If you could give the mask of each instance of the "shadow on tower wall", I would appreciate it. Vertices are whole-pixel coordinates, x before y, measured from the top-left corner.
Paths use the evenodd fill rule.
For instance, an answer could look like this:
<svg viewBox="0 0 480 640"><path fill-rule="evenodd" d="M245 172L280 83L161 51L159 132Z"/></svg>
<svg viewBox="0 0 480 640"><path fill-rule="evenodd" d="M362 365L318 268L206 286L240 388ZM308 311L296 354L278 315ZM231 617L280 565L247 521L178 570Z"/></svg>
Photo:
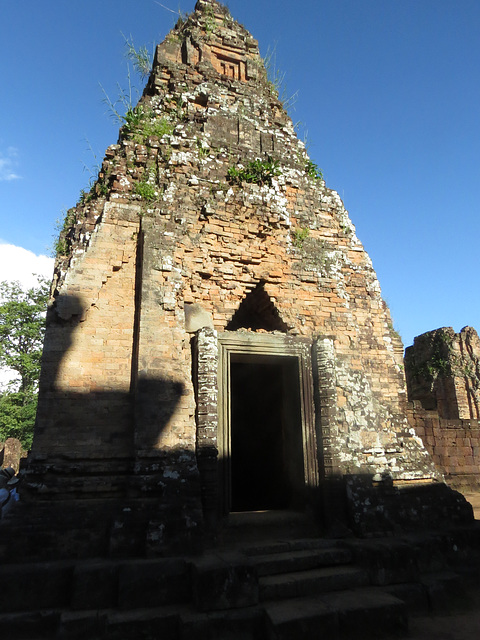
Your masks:
<svg viewBox="0 0 480 640"><path fill-rule="evenodd" d="M73 296L61 296L49 310L40 384L37 418L32 449L23 470L18 517L31 522L39 515L42 520L37 537L45 547L55 548L54 556L155 554L178 546L184 550L197 544L195 540L202 528L199 477L194 450L181 446L159 447L162 436L174 417L186 388L183 382L162 377L132 376L127 372L127 390L116 390L105 369L99 373L100 384L95 385L85 372L80 356L76 363L75 334L82 320L81 300ZM68 379L63 372L67 357L69 361ZM78 367L78 375L72 375L72 366Z"/></svg>

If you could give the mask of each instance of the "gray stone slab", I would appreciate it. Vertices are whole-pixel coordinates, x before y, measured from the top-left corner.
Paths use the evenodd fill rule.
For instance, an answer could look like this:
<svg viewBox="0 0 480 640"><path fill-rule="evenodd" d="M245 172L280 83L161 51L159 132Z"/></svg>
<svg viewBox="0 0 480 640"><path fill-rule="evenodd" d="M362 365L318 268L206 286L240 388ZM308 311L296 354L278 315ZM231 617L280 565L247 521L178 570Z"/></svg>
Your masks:
<svg viewBox="0 0 480 640"><path fill-rule="evenodd" d="M46 609L61 608L69 604L70 600L73 570L73 565L68 563L40 562L15 565L5 565L0 568L0 583L5 585L0 598L0 612L31 611Z"/></svg>
<svg viewBox="0 0 480 640"><path fill-rule="evenodd" d="M137 640L141 638L160 638L163 640L178 640L179 611L174 607L162 607L154 609L137 609L133 611L123 612L113 612L108 615L106 620L105 635L105 640Z"/></svg>
<svg viewBox="0 0 480 640"><path fill-rule="evenodd" d="M261 601L299 597L331 591L359 587L367 584L367 576L363 570L350 567L331 567L274 576L260 577L260 595Z"/></svg>
<svg viewBox="0 0 480 640"><path fill-rule="evenodd" d="M321 633L322 637L327 638L331 637L335 638L338 628L337 614L330 607L313 598L290 600L266 606L268 637L274 640L286 640L312 638L319 638Z"/></svg>
<svg viewBox="0 0 480 640"><path fill-rule="evenodd" d="M301 571L321 567L339 565L348 563L351 559L351 553L346 549L338 549L318 549L295 551L290 551L281 553L264 555L255 557L253 561L257 569L258 575L263 576L277 574L284 572Z"/></svg>
<svg viewBox="0 0 480 640"><path fill-rule="evenodd" d="M119 583L118 606L122 609L153 607L158 607L169 604L186 602L190 597L188 567L185 560L177 558L168 558L166 559L138 560L123 563L119 570Z"/></svg>
<svg viewBox="0 0 480 640"><path fill-rule="evenodd" d="M42 638L51 638L55 636L60 618L60 612L56 610L45 610L43 611L29 612L25 611L21 612L6 614L0 614L0 623L1 637L7 639L33 638L37 639Z"/></svg>
<svg viewBox="0 0 480 640"><path fill-rule="evenodd" d="M107 614L105 611L91 610L87 611L62 612L56 637L60 640L84 640L87 638L95 638L103 637L105 630L105 626Z"/></svg>
<svg viewBox="0 0 480 640"><path fill-rule="evenodd" d="M263 609L256 607L249 607L244 609L220 611L208 613L189 612L182 615L180 621L180 640L218 640L222 639L235 640L265 640L266 636L265 615Z"/></svg>
<svg viewBox="0 0 480 640"><path fill-rule="evenodd" d="M256 570L248 558L242 554L230 553L218 553L205 556L192 562L192 585L195 604L202 611L211 611L252 606L258 603L259 594L258 587L258 579Z"/></svg>
<svg viewBox="0 0 480 640"><path fill-rule="evenodd" d="M326 594L321 597L321 601L330 608L337 611L339 636L344 639L381 637L386 633L395 633L406 632L408 628L407 610L404 602L394 596L376 588L344 591Z"/></svg>
<svg viewBox="0 0 480 640"><path fill-rule="evenodd" d="M408 628L404 603L397 598L383 592L370 589L358 590L350 590L311 597L293 599L267 605L265 608L268 620L269 638L279 640L301 639L306 640L323 637L328 638L342 638L352 640L362 638L378 638L384 633L404 631Z"/></svg>
<svg viewBox="0 0 480 640"><path fill-rule="evenodd" d="M118 606L118 576L119 568L118 563L113 563L108 561L96 560L77 564L75 568L73 576L72 601L72 609L77 610L102 609Z"/></svg>

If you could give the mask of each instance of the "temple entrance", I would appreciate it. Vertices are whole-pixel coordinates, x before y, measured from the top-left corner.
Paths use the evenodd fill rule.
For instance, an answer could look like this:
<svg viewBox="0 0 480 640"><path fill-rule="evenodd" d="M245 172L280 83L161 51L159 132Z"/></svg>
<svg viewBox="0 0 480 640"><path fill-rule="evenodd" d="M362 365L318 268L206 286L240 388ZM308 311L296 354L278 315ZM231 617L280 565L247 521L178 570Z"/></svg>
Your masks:
<svg viewBox="0 0 480 640"><path fill-rule="evenodd" d="M301 410L298 358L247 354L232 354L230 365L230 410L231 450L230 471L231 511L252 511L301 507L304 487L304 475Z"/></svg>
<svg viewBox="0 0 480 640"><path fill-rule="evenodd" d="M312 365L312 343L308 339L264 332L226 331L220 334L206 328L198 331L194 344L194 380L197 404L197 460L202 486L202 505L207 526L214 528L218 519L234 511L301 510L308 504L318 503L319 474Z"/></svg>

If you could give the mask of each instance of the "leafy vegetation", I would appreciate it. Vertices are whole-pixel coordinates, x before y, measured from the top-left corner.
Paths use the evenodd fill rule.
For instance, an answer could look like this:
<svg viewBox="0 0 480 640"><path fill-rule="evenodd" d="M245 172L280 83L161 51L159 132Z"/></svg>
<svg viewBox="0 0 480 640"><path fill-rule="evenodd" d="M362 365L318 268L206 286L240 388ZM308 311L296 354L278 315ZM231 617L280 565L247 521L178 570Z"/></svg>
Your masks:
<svg viewBox="0 0 480 640"><path fill-rule="evenodd" d="M309 234L309 229L307 228L298 228L293 231L293 242L294 246L298 248L302 248L305 241L308 238Z"/></svg>
<svg viewBox="0 0 480 640"><path fill-rule="evenodd" d="M152 57L145 46L138 49L134 46L133 39L124 37L126 49L126 57L132 63L134 71L138 77L132 81L132 75L130 67L127 63L127 89L117 83L118 95L115 100L111 100L104 88L100 85L104 96L103 101L106 105L111 116L114 120L123 124L126 128L126 132L136 130L140 124L145 118L146 114L141 106L135 108L135 104L140 96L141 92L137 85L138 80L143 84L151 69Z"/></svg>
<svg viewBox="0 0 480 640"><path fill-rule="evenodd" d="M179 29L185 24L188 19L189 15L187 11L182 13L179 9L178 14L178 18L175 24L174 28L178 30Z"/></svg>
<svg viewBox="0 0 480 640"><path fill-rule="evenodd" d="M227 174L228 178L231 183L240 185L244 182L258 184L262 185L266 184L272 186L272 179L281 174L278 161L273 160L270 156L265 160L257 159L249 162L245 167L238 168L234 166L229 168Z"/></svg>
<svg viewBox="0 0 480 640"><path fill-rule="evenodd" d="M39 285L24 291L19 282L0 282L0 367L10 370L15 374L14 379L4 385L0 392L0 441L10 437L17 437L25 448L30 448L32 439L36 412L40 365L45 327L45 314L49 292L49 288L45 279L39 279Z"/></svg>
<svg viewBox="0 0 480 640"><path fill-rule="evenodd" d="M204 14L206 16L205 25L205 30L208 38L216 31L217 25L215 18L215 12L211 6L207 6L205 9Z"/></svg>
<svg viewBox="0 0 480 640"><path fill-rule="evenodd" d="M203 145L201 140L197 138L196 142L197 152L200 159L204 159L210 155L210 148L207 146L203 146Z"/></svg>
<svg viewBox="0 0 480 640"><path fill-rule="evenodd" d="M416 378L421 377L433 382L437 377L443 377L452 375L452 365L456 364L455 359L449 359L448 354L452 341L451 337L442 333L437 333L433 338L430 353L427 359L423 362L418 364L411 360L406 360L409 372Z"/></svg>
<svg viewBox="0 0 480 640"><path fill-rule="evenodd" d="M143 107L141 105L133 109L130 105L124 116L121 116L121 120L124 124L124 130L128 133L133 133L137 131L142 125L146 117Z"/></svg>
<svg viewBox="0 0 480 640"><path fill-rule="evenodd" d="M161 138L165 135L170 135L174 132L175 125L165 117L157 118L152 110L146 110L140 105L134 108L129 108L126 113L121 119L124 124L124 128L125 132L133 134L139 134L140 138L139 141L143 141L146 138L153 136Z"/></svg>
<svg viewBox="0 0 480 640"><path fill-rule="evenodd" d="M263 62L267 73L267 80L271 93L276 95L286 110L292 109L296 102L298 95L298 91L290 95L287 93L286 78L285 80L286 74L278 69L276 63L276 47L268 50Z"/></svg>
<svg viewBox="0 0 480 640"><path fill-rule="evenodd" d="M126 51L126 57L131 61L136 72L144 79L149 76L152 64L152 57L145 46L142 46L137 49L134 45L132 35L128 39L124 36Z"/></svg>
<svg viewBox="0 0 480 640"><path fill-rule="evenodd" d="M323 180L323 173L321 169L312 160L308 159L305 166L306 175L315 180Z"/></svg>
<svg viewBox="0 0 480 640"><path fill-rule="evenodd" d="M155 136L161 139L165 135L171 135L175 128L175 123L170 122L167 118L163 117L152 120L146 122L143 129L144 134L148 137Z"/></svg>
<svg viewBox="0 0 480 640"><path fill-rule="evenodd" d="M152 183L145 181L140 181L135 184L134 193L140 197L147 202L153 202L157 197L156 188Z"/></svg>
<svg viewBox="0 0 480 640"><path fill-rule="evenodd" d="M56 234L54 238L53 255L54 256L66 255L68 251L68 244L66 236L71 226L75 221L76 213L75 208L71 208L65 212L63 219L56 219L55 226ZM89 194L82 190L80 197L80 202L88 201Z"/></svg>
<svg viewBox="0 0 480 640"><path fill-rule="evenodd" d="M399 340L401 341L401 337L399 333L395 328L393 324L394 323L388 322L387 326L391 335L394 339Z"/></svg>

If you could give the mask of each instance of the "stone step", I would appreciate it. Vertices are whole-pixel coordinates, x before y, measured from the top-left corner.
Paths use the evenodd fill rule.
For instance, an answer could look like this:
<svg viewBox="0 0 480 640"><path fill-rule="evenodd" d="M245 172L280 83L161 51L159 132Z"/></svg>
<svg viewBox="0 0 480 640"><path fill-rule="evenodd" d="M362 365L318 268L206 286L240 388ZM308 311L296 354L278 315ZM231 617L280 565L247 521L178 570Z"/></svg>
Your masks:
<svg viewBox="0 0 480 640"><path fill-rule="evenodd" d="M290 551L253 556L250 556L252 563L256 568L258 576L262 576L303 571L316 568L342 565L350 563L352 559L352 555L350 551L346 549L336 548L309 549L308 550Z"/></svg>
<svg viewBox="0 0 480 640"><path fill-rule="evenodd" d="M110 640L125 640L143 638L162 638L162 640L178 640L179 630L180 608L176 607L160 607L158 608L135 609L131 611L105 610L98 611L64 612L61 616L56 637L63 640L85 640L85 638L104 638Z"/></svg>
<svg viewBox="0 0 480 640"><path fill-rule="evenodd" d="M268 604L265 608L267 617L268 640L289 640L300 638L304 640L316 640L321 637L350 640L359 640L369 638L381 638L384 634L406 632L408 624L405 604L399 599L376 588L367 588L330 593L315 597L310 596Z"/></svg>
<svg viewBox="0 0 480 640"><path fill-rule="evenodd" d="M267 638L265 610L261 607L249 607L241 610L232 610L203 613L189 611L180 615L178 640L263 640Z"/></svg>
<svg viewBox="0 0 480 640"><path fill-rule="evenodd" d="M337 591L361 587L368 584L368 575L360 568L337 566L269 576L259 577L259 593L260 601L279 600L303 597L310 595L323 593L331 591Z"/></svg>
<svg viewBox="0 0 480 640"><path fill-rule="evenodd" d="M428 606L429 610L435 613L445 613L453 611L460 605L466 602L468 598L465 586L467 581L464 576L452 571L442 571L438 572L429 572L421 576L421 585L425 590L428 600Z"/></svg>
<svg viewBox="0 0 480 640"><path fill-rule="evenodd" d="M0 626L2 638L11 638L17 640L28 640L48 638L55 638L60 618L61 612L57 610L44 610L35 612L25 611L21 611L14 613L0 614Z"/></svg>
<svg viewBox="0 0 480 640"><path fill-rule="evenodd" d="M0 565L0 584L2 585L0 601L0 613L13 613L19 611L37 611L51 609L59 609L69 605L71 590L73 570L73 565L69 563L58 562L56 563L45 562L17 565Z"/></svg>
<svg viewBox="0 0 480 640"><path fill-rule="evenodd" d="M336 548L346 548L343 544L337 543L337 541L332 539L315 537L309 538L298 538L283 540L265 540L256 544L241 545L241 551L249 556L257 556L280 553L293 552L307 550L327 549ZM353 555L350 550L349 551L350 555Z"/></svg>
<svg viewBox="0 0 480 640"><path fill-rule="evenodd" d="M126 640L151 637L166 640L216 640L223 637L232 640L288 640L299 638L306 640L322 637L343 638L350 640L379 637L384 633L405 631L407 622L404 602L377 589L367 588L293 599L258 607L203 613L184 607L167 607L133 610L124 612L116 610L98 610L75 612L51 611L0 615L2 635L20 640L44 639L81 640L88 638L104 638L110 640Z"/></svg>
<svg viewBox="0 0 480 640"><path fill-rule="evenodd" d="M263 541L275 540L280 541L298 538L319 537L319 528L309 515L303 512L287 511L265 511L263 512L244 512L230 513L219 540L220 545L226 547L233 546L237 547L252 544L257 544Z"/></svg>

